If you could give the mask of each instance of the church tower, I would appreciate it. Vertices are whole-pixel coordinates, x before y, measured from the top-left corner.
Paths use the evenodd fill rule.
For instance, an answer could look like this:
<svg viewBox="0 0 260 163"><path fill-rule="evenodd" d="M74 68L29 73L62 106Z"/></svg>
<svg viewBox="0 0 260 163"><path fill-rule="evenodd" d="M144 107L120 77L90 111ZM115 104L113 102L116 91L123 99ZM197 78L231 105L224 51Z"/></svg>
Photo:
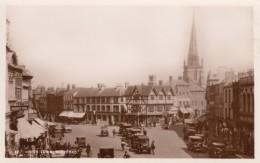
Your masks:
<svg viewBox="0 0 260 163"><path fill-rule="evenodd" d="M202 59L200 64L199 57L197 47L196 31L195 26L194 18L193 17L190 40L188 56L187 63L188 64L186 64L184 59L184 64L183 79L188 82L192 81L196 83L200 86L204 88L205 88L206 84L205 83L204 73L203 66L203 61Z"/></svg>

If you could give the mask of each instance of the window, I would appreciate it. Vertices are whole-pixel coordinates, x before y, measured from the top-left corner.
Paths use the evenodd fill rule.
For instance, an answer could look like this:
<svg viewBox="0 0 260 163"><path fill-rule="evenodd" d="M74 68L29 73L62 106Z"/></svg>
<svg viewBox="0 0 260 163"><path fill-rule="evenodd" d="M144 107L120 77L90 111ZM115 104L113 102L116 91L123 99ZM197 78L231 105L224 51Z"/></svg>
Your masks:
<svg viewBox="0 0 260 163"><path fill-rule="evenodd" d="M95 111L96 109L95 105L92 105L92 111Z"/></svg>
<svg viewBox="0 0 260 163"><path fill-rule="evenodd" d="M100 103L100 98L98 96L97 101L97 103Z"/></svg>
<svg viewBox="0 0 260 163"><path fill-rule="evenodd" d="M114 97L114 103L118 103L118 98L116 97Z"/></svg>
<svg viewBox="0 0 260 163"><path fill-rule="evenodd" d="M121 105L121 113L127 112L126 111L126 110L124 106L125 105Z"/></svg>
<svg viewBox="0 0 260 163"><path fill-rule="evenodd" d="M195 101L195 106L197 106L197 101Z"/></svg>
<svg viewBox="0 0 260 163"><path fill-rule="evenodd" d="M96 103L96 101L94 97L92 99L92 103Z"/></svg>
<svg viewBox="0 0 260 163"><path fill-rule="evenodd" d="M91 106L87 105L87 111L90 111L90 107Z"/></svg>
<svg viewBox="0 0 260 163"><path fill-rule="evenodd" d="M87 98L87 103L90 103L90 98Z"/></svg>
<svg viewBox="0 0 260 163"><path fill-rule="evenodd" d="M102 112L105 112L105 105L102 105Z"/></svg>
<svg viewBox="0 0 260 163"><path fill-rule="evenodd" d="M113 112L119 112L119 106L113 106Z"/></svg>
<svg viewBox="0 0 260 163"><path fill-rule="evenodd" d="M165 106L165 111L170 111L171 107L169 106Z"/></svg>
<svg viewBox="0 0 260 163"><path fill-rule="evenodd" d="M155 96L154 95L150 95L150 99L153 100L155 100Z"/></svg>
<svg viewBox="0 0 260 163"><path fill-rule="evenodd" d="M163 95L159 95L159 100L163 100L164 95L163 97Z"/></svg>
<svg viewBox="0 0 260 163"><path fill-rule="evenodd" d="M106 112L110 112L110 106L108 104L106 107Z"/></svg>
<svg viewBox="0 0 260 163"><path fill-rule="evenodd" d="M105 97L102 97L102 103L105 103Z"/></svg>
<svg viewBox="0 0 260 163"><path fill-rule="evenodd" d="M163 111L163 107L162 106L158 106L157 109L158 112L162 112Z"/></svg>
<svg viewBox="0 0 260 163"><path fill-rule="evenodd" d="M100 105L97 105L97 111L100 112Z"/></svg>
<svg viewBox="0 0 260 163"><path fill-rule="evenodd" d="M148 106L148 111L150 112L154 112L154 106Z"/></svg>
<svg viewBox="0 0 260 163"><path fill-rule="evenodd" d="M201 101L201 106L203 106L203 101Z"/></svg>
<svg viewBox="0 0 260 163"><path fill-rule="evenodd" d="M121 102L124 102L124 98L122 96L121 98Z"/></svg>
<svg viewBox="0 0 260 163"><path fill-rule="evenodd" d="M247 94L247 105L248 103L247 110L248 114L251 110L251 106L250 103L251 105L250 94Z"/></svg>
<svg viewBox="0 0 260 163"><path fill-rule="evenodd" d="M107 104L108 103L110 103L110 98L108 96L106 99Z"/></svg>
<svg viewBox="0 0 260 163"><path fill-rule="evenodd" d="M194 73L194 80L197 80L197 70L195 70Z"/></svg>
<svg viewBox="0 0 260 163"><path fill-rule="evenodd" d="M171 100L172 98L171 94L170 96L169 94L167 97L168 100Z"/></svg>

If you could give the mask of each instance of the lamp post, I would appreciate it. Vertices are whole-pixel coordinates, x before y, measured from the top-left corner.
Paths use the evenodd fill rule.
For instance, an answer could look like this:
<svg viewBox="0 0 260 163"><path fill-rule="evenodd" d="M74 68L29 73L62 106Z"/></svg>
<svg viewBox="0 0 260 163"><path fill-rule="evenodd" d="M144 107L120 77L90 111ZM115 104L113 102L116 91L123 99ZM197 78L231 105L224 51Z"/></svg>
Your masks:
<svg viewBox="0 0 260 163"><path fill-rule="evenodd" d="M95 116L96 111L94 109L93 112L94 124L96 124L96 114Z"/></svg>

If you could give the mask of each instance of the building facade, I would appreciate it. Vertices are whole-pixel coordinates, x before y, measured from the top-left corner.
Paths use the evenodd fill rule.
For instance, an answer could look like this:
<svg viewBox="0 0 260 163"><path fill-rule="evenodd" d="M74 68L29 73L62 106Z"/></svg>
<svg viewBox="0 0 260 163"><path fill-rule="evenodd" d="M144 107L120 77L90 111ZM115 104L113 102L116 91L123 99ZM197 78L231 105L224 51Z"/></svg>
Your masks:
<svg viewBox="0 0 260 163"><path fill-rule="evenodd" d="M69 97L73 97L73 110L74 112L85 113L85 120L89 123L96 123L113 124L117 124L121 122L126 109L124 94L125 88L119 86L112 88L108 88L102 85L98 85L98 88L81 88L72 96ZM64 93L68 95L68 92Z"/></svg>
<svg viewBox="0 0 260 163"><path fill-rule="evenodd" d="M165 124L166 123L170 121L169 118L172 114L172 116L177 116L178 111L179 110L173 106L178 104L174 103L175 101L176 103L174 90L169 86L163 86L141 85L136 85L134 86L129 86L126 91L124 96L126 97L127 112L126 117L127 115L126 121L135 124L140 125L140 123L148 124L151 123L157 123L161 121L159 120L163 120Z"/></svg>

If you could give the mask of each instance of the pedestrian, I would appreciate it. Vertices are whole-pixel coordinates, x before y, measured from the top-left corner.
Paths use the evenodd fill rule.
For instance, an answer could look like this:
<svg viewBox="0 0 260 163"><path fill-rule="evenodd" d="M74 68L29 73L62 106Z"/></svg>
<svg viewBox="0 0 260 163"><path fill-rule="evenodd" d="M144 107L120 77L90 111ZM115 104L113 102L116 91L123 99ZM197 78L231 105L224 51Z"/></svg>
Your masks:
<svg viewBox="0 0 260 163"><path fill-rule="evenodd" d="M155 147L154 143L154 139L151 144L151 150L152 154L156 154L154 152Z"/></svg>
<svg viewBox="0 0 260 163"><path fill-rule="evenodd" d="M122 139L121 144L122 149L124 152L125 143Z"/></svg>
<svg viewBox="0 0 260 163"><path fill-rule="evenodd" d="M89 144L89 142L86 147L86 152L88 157L90 157L91 147Z"/></svg>
<svg viewBox="0 0 260 163"><path fill-rule="evenodd" d="M147 132L144 128L143 133L146 137L147 133Z"/></svg>
<svg viewBox="0 0 260 163"><path fill-rule="evenodd" d="M130 156L126 150L123 158L130 158Z"/></svg>
<svg viewBox="0 0 260 163"><path fill-rule="evenodd" d="M115 137L116 132L114 128L113 131L113 136Z"/></svg>

